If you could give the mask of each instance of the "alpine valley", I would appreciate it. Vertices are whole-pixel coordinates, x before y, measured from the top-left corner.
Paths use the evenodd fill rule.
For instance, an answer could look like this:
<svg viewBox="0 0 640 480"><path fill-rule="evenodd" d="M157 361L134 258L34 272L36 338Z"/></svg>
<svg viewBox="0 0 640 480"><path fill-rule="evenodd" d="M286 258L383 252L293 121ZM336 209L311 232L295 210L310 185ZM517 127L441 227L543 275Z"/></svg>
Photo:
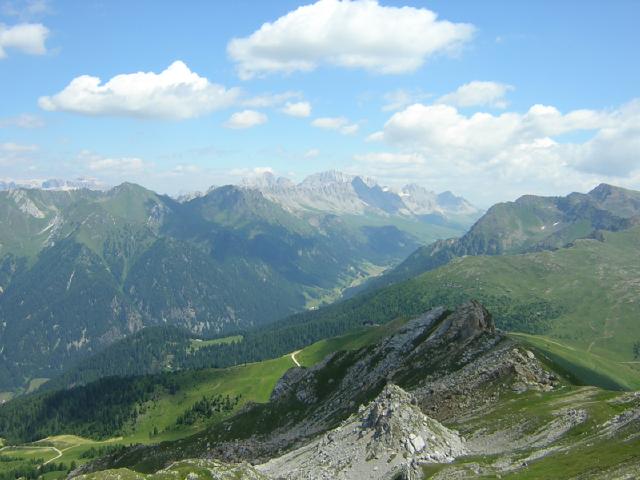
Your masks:
<svg viewBox="0 0 640 480"><path fill-rule="evenodd" d="M476 208L448 192L438 195L414 185L396 193L371 181L333 171L310 176L297 186L267 174L245 181L243 186L225 186L175 200L130 183L108 189L90 190L90 180L29 182L23 185L6 181L0 195L0 392L27 392L84 358L147 327L165 325L178 326L192 335L210 337L269 323L290 314L338 299L343 291L398 263L421 244L462 233L480 213Z"/></svg>

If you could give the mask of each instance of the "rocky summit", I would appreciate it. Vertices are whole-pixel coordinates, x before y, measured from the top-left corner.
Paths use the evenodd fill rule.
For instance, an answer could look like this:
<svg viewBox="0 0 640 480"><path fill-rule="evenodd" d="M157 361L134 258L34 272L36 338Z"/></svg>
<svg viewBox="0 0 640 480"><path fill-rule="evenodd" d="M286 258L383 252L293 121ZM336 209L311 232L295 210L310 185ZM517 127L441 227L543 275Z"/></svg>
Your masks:
<svg viewBox="0 0 640 480"><path fill-rule="evenodd" d="M261 471L276 479L291 480L308 478L325 479L368 479L375 475L379 478L396 478L400 475L406 478L414 478L418 473L420 463L447 463L466 452L464 441L457 432L449 430L437 421L424 415L418 407L415 397L393 384L388 384L374 400L336 427L310 443L257 467Z"/></svg>

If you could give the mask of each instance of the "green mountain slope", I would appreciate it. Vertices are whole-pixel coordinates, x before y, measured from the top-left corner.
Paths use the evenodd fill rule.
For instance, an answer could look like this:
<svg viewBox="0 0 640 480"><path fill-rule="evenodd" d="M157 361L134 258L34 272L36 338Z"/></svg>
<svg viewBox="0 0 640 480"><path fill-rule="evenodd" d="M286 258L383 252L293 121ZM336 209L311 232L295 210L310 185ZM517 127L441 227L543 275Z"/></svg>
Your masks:
<svg viewBox="0 0 640 480"><path fill-rule="evenodd" d="M640 222L640 192L625 189L602 183L588 194L573 193L565 197L542 197L526 195L513 202L500 203L493 206L471 228L466 234L458 239L441 240L419 248L402 263L381 277L373 280L365 285L370 290L410 278L445 264L455 258L470 255L494 255L513 254L560 248L577 239L592 236L601 230L616 231L628 228Z"/></svg>
<svg viewBox="0 0 640 480"><path fill-rule="evenodd" d="M458 299L469 297L480 298L495 309L497 325L507 330L543 334L578 348L620 361L634 361L633 345L640 335L640 324L636 321L640 288L637 282L640 264L637 253L640 249L640 227L620 232L602 232L600 240L591 239L577 240L573 246L561 249L520 255L489 257L467 257L455 260L445 267L426 273L403 285L406 294L421 297L423 301L454 302Z"/></svg>
<svg viewBox="0 0 640 480"><path fill-rule="evenodd" d="M559 451L587 455L597 444L601 469L609 468L621 459L629 460L636 443L628 444L623 434L628 416L616 416L634 407L633 396L571 385L577 379L565 368L572 363L590 371L594 380L600 366L587 365L591 360L565 354L567 347L548 349L548 341L540 337L516 335L513 340L493 332L490 320L465 320L441 309L408 322L400 320L376 327L364 327L345 336L320 341L292 355L222 370L209 369L140 377L102 379L87 386L23 397L0 407L0 434L12 443L45 438L29 445L27 450L7 449L14 459L0 466L8 471L30 465L27 455L53 458L52 445L63 451L50 476L62 478L71 463L82 464L103 455L116 455L117 464L151 472L176 459L209 454L212 447L218 457L236 460L258 448L262 460L283 427L292 436L311 431L291 426L309 421L310 430L335 426L361 403L375 396L381 385L380 378L393 380L416 394L420 407L460 432L485 450L456 459L452 464L424 465L426 474L474 471L479 464L484 471L527 475L533 472L556 472L563 467L562 457L554 454ZM599 437L605 425L622 424L623 432L603 439ZM552 447L541 457L537 455L525 465L521 460L539 449L541 440ZM567 404L576 411L588 413L575 425L567 413ZM129 469L104 474L137 475ZM505 447L502 437L514 442L515 450ZM123 448L131 444L156 444L160 446ZM236 441L244 448L224 450ZM199 461L185 462L185 468L195 468ZM164 338L183 338L177 330ZM290 370L297 361L308 368ZM585 462L585 471L595 467L589 462ZM536 432L551 432L547 439ZM97 472L91 478L108 478ZM70 435L87 434L91 439ZM223 463L214 468L227 468Z"/></svg>
<svg viewBox="0 0 640 480"><path fill-rule="evenodd" d="M215 335L261 325L339 296L341 290L402 259L419 244L415 230L377 220L353 219L320 212L294 215L253 190L229 186L219 188L183 204L133 184L123 184L107 192L19 190L0 192L0 391L25 388L30 378L50 378L81 359L147 326L168 324L179 326L199 335ZM430 227L423 223L418 230L424 233Z"/></svg>
<svg viewBox="0 0 640 480"><path fill-rule="evenodd" d="M184 437L228 417L249 402L266 402L279 378L290 368L296 365L290 354L277 358L224 369L202 369L149 375L109 377L71 388L64 385L49 384L45 390L31 395L19 397L0 408L0 436L13 444L35 441L45 437L67 434L87 437L95 441L108 439L115 436L124 436L120 443L147 443ZM373 343L401 327L404 322L393 322L384 326L363 328L343 336L325 339L297 352L296 361L309 367L321 361L326 355L339 350L354 350ZM150 356L162 363L176 359L166 357L162 347L168 342L192 351L188 332L173 328L152 328L119 342L129 355L133 349L140 354L132 360L148 364ZM236 400L230 408L193 415L195 420L184 423L178 421L201 400L228 396ZM99 353L96 360L105 360ZM129 368L124 368L124 374L129 373Z"/></svg>

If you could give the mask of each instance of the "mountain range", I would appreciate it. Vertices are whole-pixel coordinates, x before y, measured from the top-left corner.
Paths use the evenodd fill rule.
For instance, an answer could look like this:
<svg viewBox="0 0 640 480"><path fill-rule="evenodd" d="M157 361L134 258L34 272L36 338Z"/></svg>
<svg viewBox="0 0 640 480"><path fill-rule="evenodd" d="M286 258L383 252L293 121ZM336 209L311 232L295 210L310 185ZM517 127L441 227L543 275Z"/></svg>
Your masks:
<svg viewBox="0 0 640 480"><path fill-rule="evenodd" d="M54 179L39 180L38 179L28 180L14 180L8 179L0 180L0 191L20 189L31 189L54 190L64 191L81 189L100 190L105 190L109 187L95 179L87 178L78 178L74 180Z"/></svg>
<svg viewBox="0 0 640 480"><path fill-rule="evenodd" d="M426 219L432 222L439 216L442 222L459 220L463 225L478 217L482 211L464 199L448 191L437 194L417 184L409 184L397 189L379 185L374 179L345 173L338 171L328 171L312 174L298 184L285 177L277 177L269 171L242 178L237 186L258 190L267 198L279 204L287 210L299 212L317 212L360 215L364 213L421 217L432 216ZM64 191L84 189L103 191L111 188L92 178L78 178L74 180L55 179L39 180L0 180L0 191L20 189L34 189ZM205 195L205 193L195 191L179 194L174 198L180 202L186 202ZM206 193L216 188L211 186Z"/></svg>
<svg viewBox="0 0 640 480"><path fill-rule="evenodd" d="M204 345L196 351L190 350L188 333L142 330L133 342L118 342L77 365L51 384L61 386L87 382L107 375L132 373L140 374L160 371L169 364L174 368L226 367L247 361L257 361L275 357L326 337L342 334L363 325L390 322L396 318L415 315L427 308L443 305L453 308L461 302L479 298L490 308L499 327L508 331L549 336L568 353L592 359L596 353L607 371L601 382L611 387L628 387L633 384L632 364L615 365L607 362L634 362L634 345L640 345L640 335L634 312L635 278L640 267L637 263L638 228L633 220L638 192L603 185L588 194L572 194L567 197L532 197L492 208L461 238L472 244L474 232L490 232L493 239L515 236L525 245L536 245L523 253L479 254L445 257L437 269L433 264L415 264L412 278L393 279L394 270L365 284L369 288L347 301L338 302L320 309L297 314L271 324L242 332L242 343ZM564 245L540 247L539 239L547 229L545 222L552 227L563 214L567 226L550 233L562 232ZM563 204L573 201L575 216L556 211L551 218L536 218L529 207L531 203L548 206L540 209L543 213L550 211L549 205ZM505 207L512 213L508 220L498 221ZM155 346L147 352L135 346L144 343ZM415 252L402 265L411 265L411 259L420 258ZM386 283L377 289L371 287L374 283ZM528 229L520 228L527 222L532 226ZM158 343L158 337L168 339Z"/></svg>
<svg viewBox="0 0 640 480"><path fill-rule="evenodd" d="M266 197L292 211L324 211L342 214L354 214L373 213L385 215L398 215L434 221L439 218L443 222L454 222L458 219L478 217L480 210L461 197L456 196L449 191L438 194L416 184L410 184L398 189L382 186L370 178L346 174L338 171L329 171L310 175L298 184L284 177L277 177L269 172L243 179L242 185L260 190Z"/></svg>
<svg viewBox="0 0 640 480"><path fill-rule="evenodd" d="M209 336L260 325L339 297L342 290L400 261L422 243L463 230L459 224L447 225L398 212L381 214L379 209L366 209L357 214L323 210L305 211L286 209L255 188L228 186L211 189L207 194L180 202L130 183L104 191L70 187L65 182L49 183L50 188L11 188L0 193L0 389L26 388L32 379L52 377L80 359L146 327L165 324L181 326L193 334Z"/></svg>

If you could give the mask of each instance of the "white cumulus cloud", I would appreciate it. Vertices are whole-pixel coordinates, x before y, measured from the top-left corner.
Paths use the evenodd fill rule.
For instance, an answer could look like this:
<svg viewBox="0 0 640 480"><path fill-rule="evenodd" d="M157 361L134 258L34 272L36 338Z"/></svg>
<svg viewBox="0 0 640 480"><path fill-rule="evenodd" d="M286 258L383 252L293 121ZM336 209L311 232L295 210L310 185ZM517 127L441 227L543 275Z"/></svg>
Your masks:
<svg viewBox="0 0 640 480"><path fill-rule="evenodd" d="M397 74L415 71L430 57L440 53L454 52L471 39L475 30L472 25L439 20L434 12L423 8L382 6L376 0L320 0L313 4L299 7L271 23L266 23L248 37L231 39L227 47L228 54L236 62L239 75L244 79L276 72L289 73L296 71L311 71L321 65L330 65L349 68L360 68L383 74Z"/></svg>
<svg viewBox="0 0 640 480"><path fill-rule="evenodd" d="M118 75L104 83L97 77L86 75L75 78L60 92L52 96L41 97L38 102L40 107L49 111L64 111L88 115L100 116L104 115L181 120L202 116L216 110L231 106L239 96L239 89L235 88L228 89L192 72L184 62L176 61L161 73L145 72Z"/></svg>
<svg viewBox="0 0 640 480"><path fill-rule="evenodd" d="M527 144L537 140L578 131L594 131L613 124L616 117L609 112L600 112L592 110L577 110L563 114L553 106L534 105L525 113L507 112L497 115L484 112L478 112L471 115L464 115L453 106L441 104L433 105L414 104L402 111L394 114L386 123L383 130L374 134L370 138L374 140L383 140L393 144L417 149L435 158L447 157L459 161L467 161L475 164L488 161L499 153L512 146Z"/></svg>
<svg viewBox="0 0 640 480"><path fill-rule="evenodd" d="M437 103L442 103L460 107L487 106L498 108L507 108L507 102L505 99L507 92L513 90L513 86L501 83L489 81L473 81L461 86L453 92L444 95L437 100Z"/></svg>
<svg viewBox="0 0 640 480"><path fill-rule="evenodd" d="M430 105L414 104L392 115L381 130L370 136L368 140L385 143L398 151L361 154L353 159L366 168L366 173L385 178L402 178L404 182L422 178L448 188L446 183L466 188L471 196L484 197L487 203L507 199L524 191L542 194L553 194L575 190L584 191L603 181L638 188L640 184L640 114L640 100L634 100L616 109L600 110L579 109L563 113L553 106L534 105L525 112L505 112L498 115L482 112L466 115L453 106L442 104Z"/></svg>
<svg viewBox="0 0 640 480"><path fill-rule="evenodd" d="M49 29L43 25L38 23L25 23L9 26L0 23L0 59L7 58L7 51L12 49L26 54L35 55L43 55L47 52L45 43L49 33Z"/></svg>
<svg viewBox="0 0 640 480"><path fill-rule="evenodd" d="M268 120L267 116L263 113L252 110L243 110L235 113L225 122L224 126L233 129L245 129L266 123Z"/></svg>
<svg viewBox="0 0 640 480"><path fill-rule="evenodd" d="M305 101L300 102L287 102L281 110L281 111L287 115L300 118L309 117L311 114L312 108L310 103Z"/></svg>

